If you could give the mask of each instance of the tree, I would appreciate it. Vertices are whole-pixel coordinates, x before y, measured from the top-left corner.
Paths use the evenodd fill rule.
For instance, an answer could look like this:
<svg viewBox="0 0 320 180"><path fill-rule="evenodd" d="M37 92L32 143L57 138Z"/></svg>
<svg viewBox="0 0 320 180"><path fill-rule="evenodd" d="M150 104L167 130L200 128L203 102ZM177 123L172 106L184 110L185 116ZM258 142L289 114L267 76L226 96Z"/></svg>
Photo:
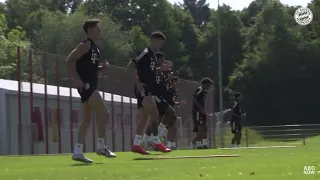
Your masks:
<svg viewBox="0 0 320 180"><path fill-rule="evenodd" d="M0 39L1 37L0 44L0 76L1 78L10 79L16 79L17 76L16 71L17 64L16 63L16 56L17 56L16 52L17 52L16 47L18 46L22 47L22 50L26 50L28 48L29 44L26 38L26 35L24 31L19 26L13 29L8 30L8 25L4 14L0 14ZM22 66L26 64L26 59L22 59Z"/></svg>

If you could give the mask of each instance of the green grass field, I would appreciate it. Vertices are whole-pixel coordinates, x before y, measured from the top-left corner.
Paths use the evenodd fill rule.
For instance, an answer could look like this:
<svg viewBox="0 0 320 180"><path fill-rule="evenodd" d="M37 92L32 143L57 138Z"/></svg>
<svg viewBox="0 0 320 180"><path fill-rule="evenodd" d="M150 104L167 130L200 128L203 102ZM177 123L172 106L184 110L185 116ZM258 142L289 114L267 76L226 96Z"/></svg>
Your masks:
<svg viewBox="0 0 320 180"><path fill-rule="evenodd" d="M184 159L172 160L161 160L139 161L132 159L139 157L147 157L129 152L121 153L117 153L118 157L115 159L108 159L92 154L86 154L96 162L91 165L85 165L78 163L72 161L70 155L34 156L13 156L9 157L1 156L0 171L0 179L5 180L104 180L185 180L195 180L199 179L204 180L294 180L313 180L320 179L320 138L314 137L307 140L307 146L299 145L295 148L248 149L224 150L205 150L175 151L168 155L156 154L151 157L170 156L191 156L210 155L233 154L241 154L241 157L229 158ZM303 174L304 166L316 166L316 174L312 175L307 175Z"/></svg>

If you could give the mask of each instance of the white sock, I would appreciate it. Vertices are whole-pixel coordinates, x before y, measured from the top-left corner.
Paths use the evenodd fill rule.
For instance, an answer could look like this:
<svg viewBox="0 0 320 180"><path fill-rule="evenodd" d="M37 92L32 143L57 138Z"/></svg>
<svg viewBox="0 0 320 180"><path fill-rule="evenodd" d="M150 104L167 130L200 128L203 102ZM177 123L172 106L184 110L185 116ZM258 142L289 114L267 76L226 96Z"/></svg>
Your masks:
<svg viewBox="0 0 320 180"><path fill-rule="evenodd" d="M150 140L150 136L149 136L146 134L144 134L143 140L148 141Z"/></svg>
<svg viewBox="0 0 320 180"><path fill-rule="evenodd" d="M202 147L202 141L197 141L197 147Z"/></svg>
<svg viewBox="0 0 320 180"><path fill-rule="evenodd" d="M136 146L140 146L141 144L142 136L141 135L137 135L136 133L134 140L134 145Z"/></svg>
<svg viewBox="0 0 320 180"><path fill-rule="evenodd" d="M194 144L191 142L188 147L188 149L194 149Z"/></svg>
<svg viewBox="0 0 320 180"><path fill-rule="evenodd" d="M172 142L172 147L176 147L176 142Z"/></svg>
<svg viewBox="0 0 320 180"><path fill-rule="evenodd" d="M155 144L160 144L161 142L159 136L160 135L156 136L153 136L152 138L152 142Z"/></svg>
<svg viewBox="0 0 320 180"><path fill-rule="evenodd" d="M162 123L160 123L158 127L158 129L159 133L163 133L166 128L166 127L167 126Z"/></svg>
<svg viewBox="0 0 320 180"><path fill-rule="evenodd" d="M166 128L166 127L167 126L162 123L160 123L159 126L159 128L163 129Z"/></svg>
<svg viewBox="0 0 320 180"><path fill-rule="evenodd" d="M83 144L76 143L74 150L74 154L82 154L83 152Z"/></svg>
<svg viewBox="0 0 320 180"><path fill-rule="evenodd" d="M101 149L105 148L105 138L98 138L98 148Z"/></svg>
<svg viewBox="0 0 320 180"><path fill-rule="evenodd" d="M203 139L203 142L202 142L204 146L208 146L208 139Z"/></svg>

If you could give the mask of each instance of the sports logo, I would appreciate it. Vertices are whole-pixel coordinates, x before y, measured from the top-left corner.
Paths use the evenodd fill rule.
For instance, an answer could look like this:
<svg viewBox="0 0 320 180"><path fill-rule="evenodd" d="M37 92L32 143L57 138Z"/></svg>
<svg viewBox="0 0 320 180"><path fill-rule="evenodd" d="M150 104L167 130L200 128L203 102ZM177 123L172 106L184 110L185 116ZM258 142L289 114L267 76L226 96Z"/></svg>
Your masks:
<svg viewBox="0 0 320 180"><path fill-rule="evenodd" d="M297 9L294 14L295 21L300 25L303 26L305 26L311 23L313 19L313 15L312 11L308 8L304 7L301 7Z"/></svg>

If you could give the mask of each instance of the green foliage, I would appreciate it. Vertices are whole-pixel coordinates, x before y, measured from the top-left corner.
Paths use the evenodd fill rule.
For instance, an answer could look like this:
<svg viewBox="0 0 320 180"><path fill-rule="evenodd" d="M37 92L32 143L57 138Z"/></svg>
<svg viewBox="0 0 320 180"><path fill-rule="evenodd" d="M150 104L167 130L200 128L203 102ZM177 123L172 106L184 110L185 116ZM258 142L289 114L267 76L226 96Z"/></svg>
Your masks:
<svg viewBox="0 0 320 180"><path fill-rule="evenodd" d="M20 46L22 50L23 50L27 49L29 45L26 41L26 35L24 31L19 26L13 29L8 30L7 22L6 18L4 14L0 14L0 77L3 78L16 78L16 47Z"/></svg>
<svg viewBox="0 0 320 180"><path fill-rule="evenodd" d="M249 124L277 124L312 123L317 116L315 109L320 98L320 87L317 82L320 75L320 0L312 0L308 7L313 11L314 17L313 22L309 25L304 27L297 25L293 18L293 14L297 7L284 6L277 0L255 0L248 7L241 11L235 11L226 5L222 5L219 10L210 9L206 0L184 0L182 4L172 6L167 0L153 0L149 1L141 0L71 0L65 1L57 0L53 1L27 0L7 0L6 3L0 3L0 39L0 74L1 78L16 78L15 46L21 46L23 72L22 78L26 79L25 73L31 68L26 66L27 59L25 52L31 47L35 50L62 55L59 59L63 61L65 57L85 36L81 26L86 19L97 18L101 19L102 39L99 43L102 50L102 57L107 58L114 65L123 66L148 44L148 38L151 32L158 30L163 31L167 37L163 51L167 58L174 62L176 71L184 78L198 80L205 76L212 77L217 85L218 75L218 18L221 17L221 57L223 69L222 78L226 96L230 92L239 91L244 93L245 103ZM34 54L34 81L41 81L41 55ZM54 84L53 68L50 68L48 80ZM49 59L47 66L51 67L55 65L55 59ZM228 98L225 98L225 108L229 108Z"/></svg>

